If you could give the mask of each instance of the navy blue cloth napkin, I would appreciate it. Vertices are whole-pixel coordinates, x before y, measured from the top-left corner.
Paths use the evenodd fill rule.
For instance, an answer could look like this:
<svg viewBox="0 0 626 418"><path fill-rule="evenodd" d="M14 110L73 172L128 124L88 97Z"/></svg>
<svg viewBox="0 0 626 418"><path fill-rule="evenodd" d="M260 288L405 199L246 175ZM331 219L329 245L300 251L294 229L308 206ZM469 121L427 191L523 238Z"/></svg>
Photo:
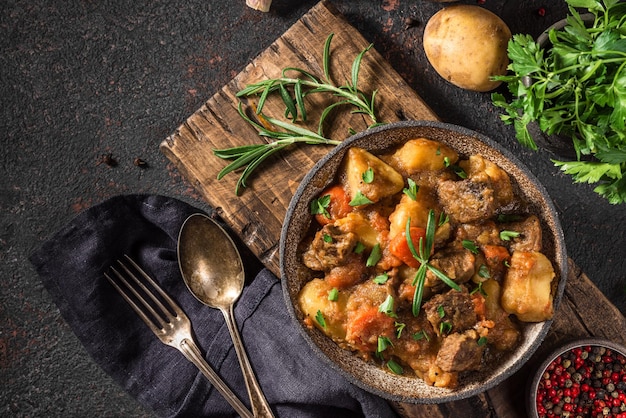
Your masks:
<svg viewBox="0 0 626 418"><path fill-rule="evenodd" d="M117 196L83 212L31 255L30 259L64 317L94 360L142 405L160 416L227 417L237 414L198 370L175 349L162 344L110 285L102 273L124 254L128 254L176 300L190 318L200 348L209 363L247 406L249 401L235 351L221 313L198 302L185 287L177 264L176 243L179 230L187 216L200 211L179 200L158 196ZM288 316L278 279L269 270L262 270L246 287L235 308L236 320L258 380L277 417L395 417L395 413L386 401L360 389L332 371L309 347Z"/></svg>

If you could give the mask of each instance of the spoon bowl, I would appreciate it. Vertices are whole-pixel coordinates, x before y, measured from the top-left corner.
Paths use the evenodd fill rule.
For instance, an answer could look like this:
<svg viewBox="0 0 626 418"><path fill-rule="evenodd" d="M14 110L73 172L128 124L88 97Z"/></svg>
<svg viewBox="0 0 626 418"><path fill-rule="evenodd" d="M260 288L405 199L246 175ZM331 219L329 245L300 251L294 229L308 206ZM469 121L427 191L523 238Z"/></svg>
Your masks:
<svg viewBox="0 0 626 418"><path fill-rule="evenodd" d="M242 292L245 278L245 274L240 254L230 236L211 218L202 214L193 214L185 220L179 234L177 250L180 270L184 281L191 293L201 302L210 307L218 309L222 312L229 330L242 370L247 390L250 397L252 411L255 417L273 417L273 414L256 378L244 348L234 317L233 307Z"/></svg>
<svg viewBox="0 0 626 418"><path fill-rule="evenodd" d="M207 216L199 214L193 214L185 221L179 235L178 246L178 257L180 269L185 283L192 294L201 302L213 308L221 309L226 308L236 302L242 292L245 278L244 267L239 253L230 236L216 223Z"/></svg>

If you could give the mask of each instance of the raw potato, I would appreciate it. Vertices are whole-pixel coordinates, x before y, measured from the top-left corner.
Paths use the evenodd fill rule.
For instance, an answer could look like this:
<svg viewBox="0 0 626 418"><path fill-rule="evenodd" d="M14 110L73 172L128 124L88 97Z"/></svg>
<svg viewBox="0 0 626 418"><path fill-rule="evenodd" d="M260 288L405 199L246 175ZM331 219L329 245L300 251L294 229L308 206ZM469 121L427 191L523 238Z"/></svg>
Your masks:
<svg viewBox="0 0 626 418"><path fill-rule="evenodd" d="M445 8L433 15L425 27L423 42L424 48L427 58L438 74L456 86L470 90L482 92L492 90L499 86L502 82L490 80L492 76L506 74L508 63L507 46L511 36L510 29L498 16L491 12L478 6L470 5L454 5Z"/></svg>

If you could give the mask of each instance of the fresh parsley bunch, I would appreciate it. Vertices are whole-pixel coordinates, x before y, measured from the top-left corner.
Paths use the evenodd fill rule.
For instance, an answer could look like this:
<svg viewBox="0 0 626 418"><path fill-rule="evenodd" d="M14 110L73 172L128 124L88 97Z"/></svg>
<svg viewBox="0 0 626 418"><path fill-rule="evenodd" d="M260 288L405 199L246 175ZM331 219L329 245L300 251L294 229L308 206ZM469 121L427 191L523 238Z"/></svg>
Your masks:
<svg viewBox="0 0 626 418"><path fill-rule="evenodd" d="M596 183L595 191L613 204L626 203L626 2L618 0L566 0L569 8L566 26L561 30L551 29L548 36L550 44L543 48L527 34L515 34L507 46L510 60L509 75L494 77L506 83L514 98L509 103L502 94L494 93L491 98L495 105L504 108L505 112L501 117L505 123L514 125L518 142L532 149L538 149L528 130L529 123L536 123L543 132L549 135L555 134L572 138L573 146L577 156L576 161L551 160L564 172L572 176L575 182ZM595 16L593 22L584 22L576 8L585 8Z"/></svg>

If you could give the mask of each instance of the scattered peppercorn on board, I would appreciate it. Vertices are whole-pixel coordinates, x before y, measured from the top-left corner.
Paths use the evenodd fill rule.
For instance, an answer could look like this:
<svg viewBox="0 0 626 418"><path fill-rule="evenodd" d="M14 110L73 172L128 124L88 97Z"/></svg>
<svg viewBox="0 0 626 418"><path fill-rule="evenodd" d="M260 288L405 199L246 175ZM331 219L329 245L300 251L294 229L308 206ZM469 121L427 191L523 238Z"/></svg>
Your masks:
<svg viewBox="0 0 626 418"><path fill-rule="evenodd" d="M335 82L341 85L350 79L352 61L370 44L326 0L315 6L191 116L171 135L162 142L160 149L248 247L275 274L279 275L278 244L283 220L291 198L303 176L331 148L320 146L292 147L269 159L252 175L240 196L234 194L239 173L230 173L220 181L216 175L228 162L213 155L214 149L261 143L262 139L252 127L238 115L236 93L251 83L270 78L277 78L285 66L303 68L317 75L323 74L322 57L325 39L332 33L330 72ZM393 404L402 417L525 417L525 387L528 376L554 347L570 339L597 336L626 345L626 320L575 264L570 260L568 281L564 296L546 340L527 364L516 374L497 387L479 396L442 405ZM378 89L377 104L379 120L391 122L407 119L438 120L433 112L373 47L363 57L358 87L368 93ZM346 109L336 113L326 135L334 139L345 139L351 130L360 131L367 127L365 118ZM324 103L322 98L307 104L308 128L315 130L319 114L329 103ZM285 107L280 99L268 99L263 112L273 116L282 116ZM244 100L244 105L253 107L255 103Z"/></svg>

